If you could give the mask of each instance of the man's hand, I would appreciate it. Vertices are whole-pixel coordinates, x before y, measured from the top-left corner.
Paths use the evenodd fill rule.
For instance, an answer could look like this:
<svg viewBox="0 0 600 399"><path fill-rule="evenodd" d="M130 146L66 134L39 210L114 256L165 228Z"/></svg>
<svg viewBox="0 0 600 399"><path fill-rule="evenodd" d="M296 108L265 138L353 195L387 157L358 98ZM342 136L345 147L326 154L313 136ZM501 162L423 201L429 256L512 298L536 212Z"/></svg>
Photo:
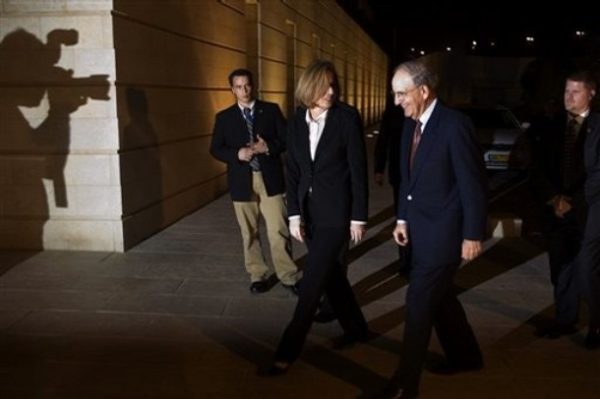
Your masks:
<svg viewBox="0 0 600 399"><path fill-rule="evenodd" d="M351 241L355 244L356 244L361 241L364 236L366 229L364 224L356 223L351 223L350 226L350 231Z"/></svg>
<svg viewBox="0 0 600 399"><path fill-rule="evenodd" d="M243 147L239 149L238 154L238 159L241 161L249 162L252 158L254 154L253 153L252 149L249 147Z"/></svg>
<svg viewBox="0 0 600 399"><path fill-rule="evenodd" d="M477 257L481 253L482 249L481 241L476 241L472 240L464 239L462 245L462 258L466 261L470 261Z"/></svg>
<svg viewBox="0 0 600 399"><path fill-rule="evenodd" d="M296 219L292 219L289 221L289 225L290 235L297 240L302 243L304 242L304 229L302 226L300 218L294 218Z"/></svg>
<svg viewBox="0 0 600 399"><path fill-rule="evenodd" d="M380 173L378 172L374 174L374 180L377 185L381 186L383 183L383 177L384 177L383 173Z"/></svg>
<svg viewBox="0 0 600 399"><path fill-rule="evenodd" d="M408 232L407 223L397 223L397 224L393 232L393 236L396 243L401 246L405 246L409 243Z"/></svg>
<svg viewBox="0 0 600 399"><path fill-rule="evenodd" d="M251 148L254 154L268 154L269 150L268 146L264 139L259 135L257 135L257 140L256 142L252 144Z"/></svg>

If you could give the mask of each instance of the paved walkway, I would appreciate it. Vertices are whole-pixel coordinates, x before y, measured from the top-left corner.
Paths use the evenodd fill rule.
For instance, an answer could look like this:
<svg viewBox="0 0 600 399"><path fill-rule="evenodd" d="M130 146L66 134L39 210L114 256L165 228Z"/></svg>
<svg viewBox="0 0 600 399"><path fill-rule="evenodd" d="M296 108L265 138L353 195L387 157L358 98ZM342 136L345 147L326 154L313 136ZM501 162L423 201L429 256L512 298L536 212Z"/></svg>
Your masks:
<svg viewBox="0 0 600 399"><path fill-rule="evenodd" d="M138 399L179 398L350 398L379 389L393 373L397 365L404 314L405 279L395 274L396 249L389 237L394 221L390 206L391 191L386 187L371 187L370 229L366 240L351 250L350 278L371 328L379 337L346 351L332 351L330 340L341 332L336 323L313 326L302 356L286 376L275 379L257 376L257 368L269 364L275 347L295 305L295 297L277 283L267 294L250 295L248 279L244 272L240 238L229 197L223 197L187 217L124 254L81 252L0 252L0 398ZM585 330L568 338L550 341L533 337L535 323L553 313L546 255L535 245L523 239L488 240L485 255L460 269L457 281L466 310L480 340L486 358L486 368L480 372L442 378L425 372L422 384L422 399L483 398L600 398L600 352L590 352L581 348ZM435 338L431 346L432 357L441 352ZM300 261L305 249L295 245L295 255Z"/></svg>

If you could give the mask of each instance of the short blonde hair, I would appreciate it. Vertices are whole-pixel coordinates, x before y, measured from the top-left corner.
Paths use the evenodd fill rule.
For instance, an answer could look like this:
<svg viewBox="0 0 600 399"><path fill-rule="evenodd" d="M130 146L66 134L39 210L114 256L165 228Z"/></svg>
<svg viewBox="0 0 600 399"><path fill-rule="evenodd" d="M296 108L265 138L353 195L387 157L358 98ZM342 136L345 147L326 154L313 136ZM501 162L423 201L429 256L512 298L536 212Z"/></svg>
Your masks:
<svg viewBox="0 0 600 399"><path fill-rule="evenodd" d="M310 64L300 76L295 92L295 96L296 100L307 108L311 108L315 106L318 99L325 95L330 86L333 88L335 98L339 98L339 86L337 73L332 62L321 60L315 60Z"/></svg>

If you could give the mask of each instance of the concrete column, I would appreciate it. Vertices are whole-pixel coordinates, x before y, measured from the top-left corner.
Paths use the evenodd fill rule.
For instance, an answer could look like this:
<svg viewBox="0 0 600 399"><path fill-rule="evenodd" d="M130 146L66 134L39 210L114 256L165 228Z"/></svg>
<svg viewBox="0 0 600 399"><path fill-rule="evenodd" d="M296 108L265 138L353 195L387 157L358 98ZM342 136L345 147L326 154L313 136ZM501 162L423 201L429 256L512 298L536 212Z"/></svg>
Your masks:
<svg viewBox="0 0 600 399"><path fill-rule="evenodd" d="M115 77L115 55L113 46L112 1L104 0L64 0L28 1L0 0L0 7L0 184L0 247L32 249L77 249L123 251L121 216L122 212L118 149L119 141L116 112Z"/></svg>

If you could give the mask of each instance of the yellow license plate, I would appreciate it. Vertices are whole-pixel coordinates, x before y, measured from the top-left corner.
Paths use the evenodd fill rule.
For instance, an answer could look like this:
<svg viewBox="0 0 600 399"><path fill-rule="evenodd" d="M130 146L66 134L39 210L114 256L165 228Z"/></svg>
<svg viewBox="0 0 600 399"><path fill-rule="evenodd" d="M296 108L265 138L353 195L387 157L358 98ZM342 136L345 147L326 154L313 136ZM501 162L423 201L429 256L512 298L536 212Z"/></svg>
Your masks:
<svg viewBox="0 0 600 399"><path fill-rule="evenodd" d="M509 154L489 154L489 161L496 162L508 162L509 160Z"/></svg>

